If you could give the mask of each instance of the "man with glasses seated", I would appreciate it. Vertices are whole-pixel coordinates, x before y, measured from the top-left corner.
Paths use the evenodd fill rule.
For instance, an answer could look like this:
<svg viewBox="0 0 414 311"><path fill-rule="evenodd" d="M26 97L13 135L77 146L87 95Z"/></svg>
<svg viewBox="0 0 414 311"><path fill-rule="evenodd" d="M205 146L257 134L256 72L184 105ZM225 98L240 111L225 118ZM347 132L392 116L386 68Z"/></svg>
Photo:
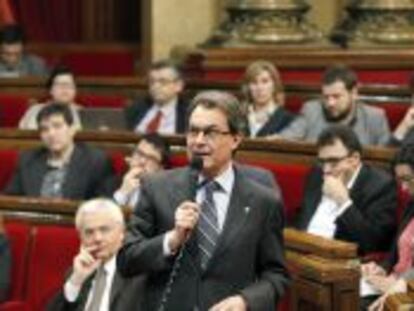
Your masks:
<svg viewBox="0 0 414 311"><path fill-rule="evenodd" d="M168 134L183 133L185 129L185 120L187 103L181 95L184 88L184 80L180 68L170 60L163 60L153 64L150 69L148 79L148 88L149 96L143 100L139 99L125 109L125 117L128 128L136 132L143 133L155 133Z"/></svg>
<svg viewBox="0 0 414 311"><path fill-rule="evenodd" d="M394 233L397 199L397 186L391 175L379 169L362 162L362 150L361 145L355 133L348 126L332 126L324 130L317 139L318 157L318 164L308 177L305 187L302 205L294 224L297 228L320 236L353 242L357 244L360 253L364 253L388 249Z"/></svg>
<svg viewBox="0 0 414 311"><path fill-rule="evenodd" d="M119 204L133 208L137 204L140 194L141 179L144 177L169 167L169 162L170 150L168 142L156 133L144 135L139 142L130 156L126 158L129 168L123 177L116 176L109 179L105 182L104 189L105 195L111 196Z"/></svg>

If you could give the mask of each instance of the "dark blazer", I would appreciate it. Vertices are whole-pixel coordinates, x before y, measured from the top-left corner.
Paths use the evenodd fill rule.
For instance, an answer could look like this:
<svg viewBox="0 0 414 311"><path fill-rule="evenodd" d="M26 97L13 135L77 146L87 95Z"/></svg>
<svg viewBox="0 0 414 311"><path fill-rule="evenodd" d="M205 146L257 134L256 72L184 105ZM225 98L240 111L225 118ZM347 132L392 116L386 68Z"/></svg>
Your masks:
<svg viewBox="0 0 414 311"><path fill-rule="evenodd" d="M289 279L285 266L282 231L284 221L282 207L271 190L245 177L236 169L235 183L230 200L224 227L214 253L204 271L200 269L196 234L188 241L180 261L180 267L172 286L166 310L192 310L196 304L200 310L205 310L226 297L238 294L243 295L252 311L274 311L276 303L282 295ZM164 290L176 257L166 257L163 253L163 242L165 233L173 228L175 210L179 204L191 197L190 174L188 167L155 174L143 182L140 201L132 216L125 244L118 254L118 270L126 276L147 272L146 294L144 300L145 310L157 310Z"/></svg>
<svg viewBox="0 0 414 311"><path fill-rule="evenodd" d="M144 278L142 277L123 278L117 271L114 276L110 292L110 310L113 311L138 311L142 310L138 307L141 303L142 296L143 292ZM81 289L77 300L72 303L66 300L62 288L48 305L46 309L48 311L84 311L85 305L92 286L94 274L86 280Z"/></svg>
<svg viewBox="0 0 414 311"><path fill-rule="evenodd" d="M390 250L389 254L386 258L381 264L387 272L391 272L394 266L399 260L398 245L398 241L401 235L406 227L414 217L414 202L412 198L404 210L399 226Z"/></svg>
<svg viewBox="0 0 414 311"><path fill-rule="evenodd" d="M5 301L8 295L10 285L11 263L11 256L9 242L4 234L0 234L0 302Z"/></svg>
<svg viewBox="0 0 414 311"><path fill-rule="evenodd" d="M364 164L350 192L350 196L354 204L346 210L336 221L337 228L335 234L336 239L348 241L356 243L359 247L359 252L363 253L388 249L395 230L396 218L397 192L397 187L396 183L390 175L384 171ZM307 180L302 204L298 214L295 220L294 226L301 230L306 230L313 215L317 208L322 196L322 189L323 180L322 171L316 167L310 174Z"/></svg>
<svg viewBox="0 0 414 311"><path fill-rule="evenodd" d="M142 100L135 100L132 104L127 106L124 111L125 115L125 118L128 129L134 130L138 124L139 124L146 114L154 104L151 98L147 97ZM184 98L178 97L176 109L176 124L175 129L176 133L184 133L186 128L186 116L188 103Z"/></svg>
<svg viewBox="0 0 414 311"><path fill-rule="evenodd" d="M69 199L74 199L79 200L92 198L98 194L100 185L104 179L112 173L112 166L106 154L102 151L81 143L77 143L71 157L68 170L63 187L63 197ZM42 147L21 154L18 165L13 177L7 186L4 192L5 194L14 195L31 196L36 197L40 196L40 192L43 179L48 170L47 163L48 152L46 148Z"/></svg>
<svg viewBox="0 0 414 311"><path fill-rule="evenodd" d="M287 110L283 107L279 107L279 108L275 110L275 111L269 119L258 132L256 136L259 137L269 136L270 135L279 133L282 130L287 126L295 119L295 115Z"/></svg>

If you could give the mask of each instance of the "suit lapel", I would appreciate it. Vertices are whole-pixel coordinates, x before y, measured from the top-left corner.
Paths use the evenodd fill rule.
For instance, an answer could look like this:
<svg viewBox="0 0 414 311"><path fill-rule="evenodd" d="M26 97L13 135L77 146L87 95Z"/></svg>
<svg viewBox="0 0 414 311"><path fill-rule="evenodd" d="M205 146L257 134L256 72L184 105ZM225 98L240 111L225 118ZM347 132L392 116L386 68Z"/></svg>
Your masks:
<svg viewBox="0 0 414 311"><path fill-rule="evenodd" d="M32 172L30 178L28 179L30 184L30 189L32 189L33 193L33 194L40 195L41 187L45 176L48 170L47 163L47 158L48 152L44 149L43 148L39 154L39 161L33 161Z"/></svg>
<svg viewBox="0 0 414 311"><path fill-rule="evenodd" d="M112 284L110 289L109 306L111 310L115 309L115 304L118 298L122 288L124 288L124 284L125 280L120 276L118 272L115 272Z"/></svg>
<svg viewBox="0 0 414 311"><path fill-rule="evenodd" d="M84 164L82 152L76 144L75 146L69 162L67 170L63 187L63 196L66 198L70 198L74 196L74 192L77 186L80 181L79 176L83 176L84 169L87 170L87 168L83 168Z"/></svg>
<svg viewBox="0 0 414 311"><path fill-rule="evenodd" d="M355 202L360 202L361 200L359 199L363 193L367 179L369 176L369 169L367 166L363 165L351 189L350 190L350 196L354 203Z"/></svg>

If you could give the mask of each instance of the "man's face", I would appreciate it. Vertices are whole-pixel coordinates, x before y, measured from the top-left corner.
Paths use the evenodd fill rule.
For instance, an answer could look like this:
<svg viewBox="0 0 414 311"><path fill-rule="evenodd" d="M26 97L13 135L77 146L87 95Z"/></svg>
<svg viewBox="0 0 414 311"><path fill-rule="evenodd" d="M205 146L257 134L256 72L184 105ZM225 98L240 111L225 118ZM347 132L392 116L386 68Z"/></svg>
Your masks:
<svg viewBox="0 0 414 311"><path fill-rule="evenodd" d="M160 151L153 145L145 140L141 140L136 147L131 156L128 160L129 160L129 164L130 168L136 168L136 167L140 168L143 174L149 174L153 173L162 169L162 156Z"/></svg>
<svg viewBox="0 0 414 311"><path fill-rule="evenodd" d="M400 183L401 187L412 196L414 195L414 173L410 166L407 164L399 164L395 166L394 170L396 178Z"/></svg>
<svg viewBox="0 0 414 311"><path fill-rule="evenodd" d="M82 245L86 247L91 247L95 250L91 254L97 259L107 260L117 253L121 246L124 238L124 230L123 225L112 219L112 214L102 210L101 212L85 213L82 217L80 237Z"/></svg>
<svg viewBox="0 0 414 311"><path fill-rule="evenodd" d="M167 103L177 97L183 89L183 81L177 77L176 72L171 68L161 68L163 69L151 70L149 74L149 92L152 98L156 103L161 105Z"/></svg>
<svg viewBox="0 0 414 311"><path fill-rule="evenodd" d="M334 144L321 147L318 151L318 161L320 165L324 175L331 175L340 178L345 184L349 181L361 162L359 153L355 152L351 154L349 151L340 140L335 140Z"/></svg>
<svg viewBox="0 0 414 311"><path fill-rule="evenodd" d="M63 74L55 77L52 85L50 90L50 94L54 102L56 102L69 104L74 102L76 95L76 87L74 79L72 75L68 74Z"/></svg>
<svg viewBox="0 0 414 311"><path fill-rule="evenodd" d="M8 68L12 70L16 68L18 65L20 63L23 51L23 44L21 43L15 43L11 44L2 44L1 47L1 57L2 61L6 66Z"/></svg>
<svg viewBox="0 0 414 311"><path fill-rule="evenodd" d="M64 152L67 148L73 144L74 137L75 133L73 126L68 125L65 120L63 116L59 114L55 114L41 121L39 127L41 140L50 152L55 153L59 153Z"/></svg>
<svg viewBox="0 0 414 311"><path fill-rule="evenodd" d="M269 72L263 69L256 77L250 81L248 85L250 94L254 104L258 106L263 106L267 104L274 99L274 82Z"/></svg>
<svg viewBox="0 0 414 311"><path fill-rule="evenodd" d="M352 90L347 90L344 83L341 81L336 81L334 83L322 86L323 107L325 114L326 118L330 121L339 122L349 117L353 111L356 99L357 99L357 90L355 86Z"/></svg>
<svg viewBox="0 0 414 311"><path fill-rule="evenodd" d="M189 119L189 125L187 135L187 146L188 154L190 159L195 156L200 156L203 160L203 173L208 177L212 178L223 172L228 166L232 158L232 153L238 146L241 141L241 136L230 133L227 118L224 112L219 109L209 109L200 105L194 109Z"/></svg>

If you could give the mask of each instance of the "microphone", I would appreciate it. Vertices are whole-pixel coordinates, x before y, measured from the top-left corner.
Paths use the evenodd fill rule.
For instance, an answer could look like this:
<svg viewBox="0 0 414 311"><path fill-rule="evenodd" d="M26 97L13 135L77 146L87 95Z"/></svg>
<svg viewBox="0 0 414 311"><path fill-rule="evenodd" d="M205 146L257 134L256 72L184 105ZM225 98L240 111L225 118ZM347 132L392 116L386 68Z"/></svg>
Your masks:
<svg viewBox="0 0 414 311"><path fill-rule="evenodd" d="M190 162L189 167L190 167L189 180L190 189L189 194L189 200L194 201L195 201L197 189L198 187L198 177L203 167L203 161L201 157L197 156L193 156L193 157Z"/></svg>

